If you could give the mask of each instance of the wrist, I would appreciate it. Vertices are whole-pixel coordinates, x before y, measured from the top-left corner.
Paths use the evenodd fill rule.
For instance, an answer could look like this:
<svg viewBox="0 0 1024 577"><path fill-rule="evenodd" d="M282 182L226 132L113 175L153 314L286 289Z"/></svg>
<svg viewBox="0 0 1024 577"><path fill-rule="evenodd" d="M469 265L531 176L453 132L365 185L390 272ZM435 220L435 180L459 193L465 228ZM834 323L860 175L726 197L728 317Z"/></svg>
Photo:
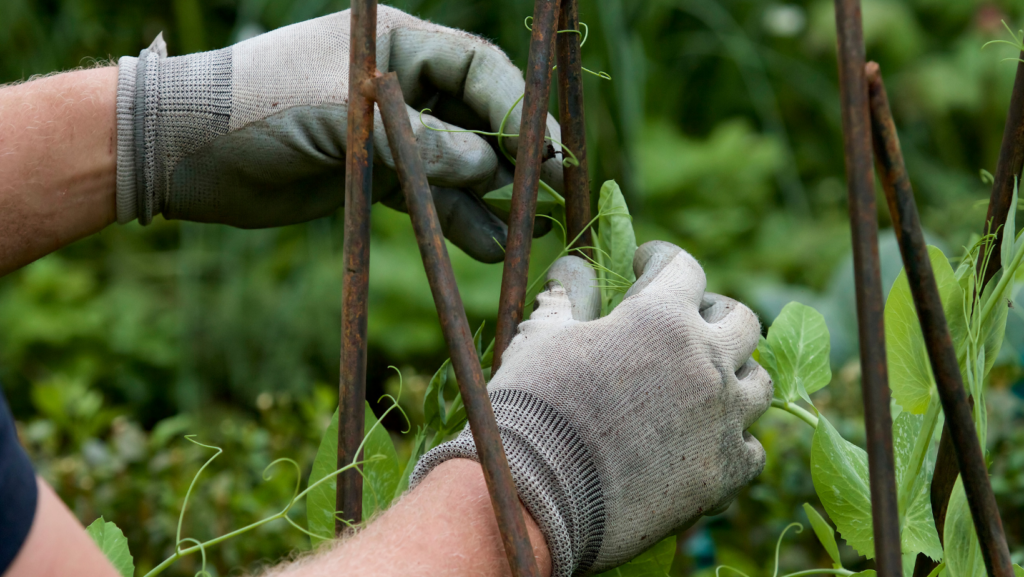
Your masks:
<svg viewBox="0 0 1024 577"><path fill-rule="evenodd" d="M536 396L524 391L498 388L489 392L504 447L520 499L543 534L552 560L552 574L561 577L590 572L600 560L599 556L605 535L605 500L593 457L570 422L551 405ZM454 460L478 460L474 441L468 426L457 438L434 449L420 460L412 477L412 486L426 481L435 470Z"/></svg>
<svg viewBox="0 0 1024 577"><path fill-rule="evenodd" d="M452 459L437 466L421 485L427 491L449 491L445 487L452 486L451 493L448 499L453 507L465 507L465 516L459 522L467 521L479 528L483 543L487 543L485 556L495 559L497 565L505 568L501 574L507 573L507 559L488 490L481 465L476 461L465 459ZM552 559L544 536L539 526L526 508L520 504L537 565L543 577L550 577L552 573ZM463 505L456 505L455 500L459 501Z"/></svg>

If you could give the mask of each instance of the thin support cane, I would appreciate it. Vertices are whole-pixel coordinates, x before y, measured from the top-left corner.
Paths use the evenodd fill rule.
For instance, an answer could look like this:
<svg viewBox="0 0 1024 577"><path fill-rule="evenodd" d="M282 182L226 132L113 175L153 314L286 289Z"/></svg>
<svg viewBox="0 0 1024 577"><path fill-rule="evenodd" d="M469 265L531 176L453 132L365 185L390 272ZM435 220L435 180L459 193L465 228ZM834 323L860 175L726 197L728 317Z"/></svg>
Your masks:
<svg viewBox="0 0 1024 577"><path fill-rule="evenodd" d="M884 307L877 240L877 225L867 88L864 73L865 60L860 5L859 0L835 0L842 120L852 238L861 364L876 566L880 577L901 577L902 573L898 511L892 438L892 424L886 359L883 314Z"/></svg>

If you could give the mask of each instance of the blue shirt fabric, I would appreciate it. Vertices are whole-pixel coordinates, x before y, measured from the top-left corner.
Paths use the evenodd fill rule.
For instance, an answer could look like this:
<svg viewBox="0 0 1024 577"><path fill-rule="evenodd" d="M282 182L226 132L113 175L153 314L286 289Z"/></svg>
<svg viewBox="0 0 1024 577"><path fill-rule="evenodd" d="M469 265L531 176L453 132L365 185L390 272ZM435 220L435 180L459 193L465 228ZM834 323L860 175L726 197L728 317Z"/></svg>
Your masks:
<svg viewBox="0 0 1024 577"><path fill-rule="evenodd" d="M3 394L0 389L0 576L4 573L13 561L28 535L34 518L38 496L35 475L27 455L18 440L12 415Z"/></svg>

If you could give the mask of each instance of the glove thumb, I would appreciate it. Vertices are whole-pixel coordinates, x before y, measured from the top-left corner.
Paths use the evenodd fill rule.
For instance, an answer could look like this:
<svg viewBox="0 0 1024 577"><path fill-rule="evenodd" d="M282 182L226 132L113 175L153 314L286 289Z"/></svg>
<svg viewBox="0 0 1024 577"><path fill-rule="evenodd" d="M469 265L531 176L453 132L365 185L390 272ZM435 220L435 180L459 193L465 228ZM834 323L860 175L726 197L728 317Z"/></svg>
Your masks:
<svg viewBox="0 0 1024 577"><path fill-rule="evenodd" d="M557 260L550 269L547 276L547 291L538 296L538 309L530 318L543 318L536 314L546 307L551 307L552 313L555 307L562 307L568 305L569 318L582 322L597 319L600 313L600 293L595 270L582 258L575 256L566 256ZM560 299L564 299L565 303L555 303ZM550 297L540 298L550 292Z"/></svg>

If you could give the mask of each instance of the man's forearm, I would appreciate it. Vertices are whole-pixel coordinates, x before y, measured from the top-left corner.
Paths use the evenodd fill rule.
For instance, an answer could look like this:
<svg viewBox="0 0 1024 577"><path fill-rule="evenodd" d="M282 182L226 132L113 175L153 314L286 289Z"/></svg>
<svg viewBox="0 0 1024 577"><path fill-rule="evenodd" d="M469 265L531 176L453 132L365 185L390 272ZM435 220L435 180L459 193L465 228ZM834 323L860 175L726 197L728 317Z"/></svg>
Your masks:
<svg viewBox="0 0 1024 577"><path fill-rule="evenodd" d="M410 577L443 575L451 577L470 576L508 576L510 571L480 465L466 459L455 459L441 464L428 475L419 486L361 532L326 549L271 572L272 577L298 576L319 577L354 574ZM527 514L526 519L530 537L542 577L551 576L551 559L544 539L533 519Z"/></svg>
<svg viewBox="0 0 1024 577"><path fill-rule="evenodd" d="M80 238L94 233L115 221L116 120L117 67L108 67L66 73L0 89L0 276L18 268Z"/></svg>

